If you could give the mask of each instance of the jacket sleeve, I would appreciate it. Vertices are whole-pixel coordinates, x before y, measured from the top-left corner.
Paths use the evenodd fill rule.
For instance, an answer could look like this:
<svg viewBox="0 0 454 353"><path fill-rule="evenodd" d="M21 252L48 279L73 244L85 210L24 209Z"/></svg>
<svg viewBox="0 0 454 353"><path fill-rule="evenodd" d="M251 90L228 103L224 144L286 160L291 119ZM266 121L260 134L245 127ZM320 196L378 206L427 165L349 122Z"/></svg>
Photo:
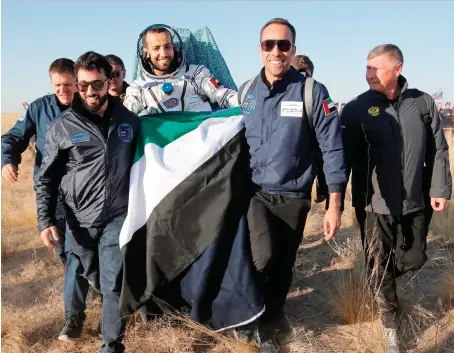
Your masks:
<svg viewBox="0 0 454 353"><path fill-rule="evenodd" d="M452 189L452 178L450 170L449 153L449 147L443 130L441 126L441 120L436 107L435 101L430 96L430 114L432 118L431 129L432 134L428 130L428 141L426 155L426 166L430 167L433 166L430 190L430 197L451 199Z"/></svg>
<svg viewBox="0 0 454 353"><path fill-rule="evenodd" d="M52 123L47 126L45 147L43 153L43 158L41 167L37 177L36 186L37 218L38 216L38 228L40 232L53 225L56 225L55 214L59 186L62 178L61 171L63 169L62 162L62 155L57 142L54 138L56 135L55 130L56 124Z"/></svg>
<svg viewBox="0 0 454 353"><path fill-rule="evenodd" d="M211 103L216 103L222 108L230 108L234 107L239 106L237 93L235 90L224 87L220 85L212 75L208 68L203 66L199 66L196 70L194 74L194 80L195 86L199 94L208 98Z"/></svg>
<svg viewBox="0 0 454 353"><path fill-rule="evenodd" d="M126 89L125 97L123 101L123 105L129 110L137 115L141 115L148 114L144 105L143 100L142 93L142 89L133 83Z"/></svg>
<svg viewBox="0 0 454 353"><path fill-rule="evenodd" d="M11 163L17 167L21 162L21 155L26 149L29 143L30 138L36 133L36 122L35 117L37 112L37 108L35 104L31 104L25 113L19 118L15 124L7 133L2 136L1 143L2 154L1 163L1 167L7 164Z"/></svg>
<svg viewBox="0 0 454 353"><path fill-rule="evenodd" d="M330 97L324 85L317 82L314 88L313 116L313 120L315 132L323 157L324 165L323 169L328 187L329 193L341 192L347 181L347 173L344 159L344 155L342 141L342 133L338 114L336 110L331 113L325 113L323 102Z"/></svg>

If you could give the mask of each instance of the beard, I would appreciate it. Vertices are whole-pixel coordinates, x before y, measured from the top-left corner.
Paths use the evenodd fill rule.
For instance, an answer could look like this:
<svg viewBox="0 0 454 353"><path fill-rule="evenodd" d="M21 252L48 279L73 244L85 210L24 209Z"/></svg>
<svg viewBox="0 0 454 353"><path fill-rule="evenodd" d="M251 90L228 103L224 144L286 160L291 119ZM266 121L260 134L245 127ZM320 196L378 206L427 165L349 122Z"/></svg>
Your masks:
<svg viewBox="0 0 454 353"><path fill-rule="evenodd" d="M108 99L108 94L107 92L103 95L95 95L98 97L99 101L99 103L94 105L89 105L86 100L90 97L81 97L84 108L88 111L92 113L96 113L105 103Z"/></svg>

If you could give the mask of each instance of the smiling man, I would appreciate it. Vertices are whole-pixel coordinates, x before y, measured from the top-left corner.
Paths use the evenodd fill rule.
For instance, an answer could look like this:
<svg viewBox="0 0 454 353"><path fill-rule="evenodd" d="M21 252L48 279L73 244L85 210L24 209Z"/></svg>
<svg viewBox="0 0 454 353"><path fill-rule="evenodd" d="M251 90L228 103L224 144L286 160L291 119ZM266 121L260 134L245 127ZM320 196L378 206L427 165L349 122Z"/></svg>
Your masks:
<svg viewBox="0 0 454 353"><path fill-rule="evenodd" d="M55 200L60 189L64 200L67 219L67 231L72 241L71 248L83 265L83 270L78 275L82 275L103 294L102 323L101 327L104 343L100 353L121 353L125 350L122 342L125 325L125 321L120 314L119 301L121 286L122 257L119 245L119 235L128 209L129 175L139 126L137 116L126 109L117 98L109 96L108 91L112 68L106 58L94 52L88 52L79 57L75 65L79 93L75 96L71 106L60 118L50 123L47 131L43 162L36 183L36 194L38 213L38 227L45 246L52 246L52 236L56 239ZM81 331L85 315L71 322L70 328L77 327ZM87 285L84 290L86 295Z"/></svg>
<svg viewBox="0 0 454 353"><path fill-rule="evenodd" d="M127 90L124 105L139 116L172 111L211 111L215 108L230 108L238 105L237 94L235 90L224 87L213 77L209 69L205 66L192 64L186 61L181 41L177 46L172 36L178 37L177 32L168 26L160 25L152 25L143 31L140 38L142 46L138 52L141 75Z"/></svg>
<svg viewBox="0 0 454 353"><path fill-rule="evenodd" d="M279 347L274 335L274 330L287 331L291 328L283 310L287 295L292 282L292 273L297 251L303 235L306 219L311 207L311 192L318 165L317 153L319 144L324 160L324 171L330 195L330 204L324 220L325 240L331 239L340 228L340 193L347 180L338 114L324 85L315 81L310 92L313 98L312 123L308 120L303 101L303 94L306 77L290 66L295 53L295 28L286 20L277 18L266 23L261 30L259 50L264 66L259 75L241 86L239 93L246 129L246 137L251 157L250 166L255 193L249 206L248 217L252 254L265 300L266 312L260 319L259 331L242 329L236 332L237 336L246 340L257 340L260 345L260 352L279 352Z"/></svg>
<svg viewBox="0 0 454 353"><path fill-rule="evenodd" d="M415 89L410 89L406 80L401 74L404 61L402 51L394 44L384 44L376 47L370 51L367 58L366 79L370 89L347 104L342 112L341 119L347 166L352 173L352 202L360 227L361 235L370 270L371 286L381 297L382 320L388 336L388 352L399 353L397 312L399 305L396 289L396 278L404 273L420 269L427 259L426 250L426 239L433 210L442 211L446 208L447 200L451 198L452 178L450 173L448 145L442 129L439 115L434 101L430 95Z"/></svg>

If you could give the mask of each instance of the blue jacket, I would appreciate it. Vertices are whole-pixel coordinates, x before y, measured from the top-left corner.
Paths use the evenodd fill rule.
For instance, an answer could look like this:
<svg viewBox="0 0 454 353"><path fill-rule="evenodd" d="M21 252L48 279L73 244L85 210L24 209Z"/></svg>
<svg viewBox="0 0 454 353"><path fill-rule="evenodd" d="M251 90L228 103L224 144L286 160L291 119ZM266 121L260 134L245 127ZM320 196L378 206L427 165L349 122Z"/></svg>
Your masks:
<svg viewBox="0 0 454 353"><path fill-rule="evenodd" d="M56 94L44 96L32 102L26 112L21 116L13 127L7 133L2 136L1 145L2 149L1 154L1 166L11 163L17 166L21 163L21 155L26 149L32 136L36 134L36 147L37 151L36 155L34 171L34 177L36 176L41 164L45 141L47 127L48 123L58 118L61 114L63 110L58 103Z"/></svg>
<svg viewBox="0 0 454 353"><path fill-rule="evenodd" d="M313 183L317 173L317 164L318 144L323 155L324 165L323 169L330 193L340 192L347 181L347 175L344 159L341 128L337 111L329 98L328 92L323 84L315 82L313 93L313 131L310 126L303 108L302 89L305 77L291 67L281 80L276 81L270 89L263 80L264 68L256 81L252 84L244 101L242 107L246 130L246 137L251 157L252 181L260 188L262 192L297 198L310 198ZM238 92L242 92L243 85Z"/></svg>

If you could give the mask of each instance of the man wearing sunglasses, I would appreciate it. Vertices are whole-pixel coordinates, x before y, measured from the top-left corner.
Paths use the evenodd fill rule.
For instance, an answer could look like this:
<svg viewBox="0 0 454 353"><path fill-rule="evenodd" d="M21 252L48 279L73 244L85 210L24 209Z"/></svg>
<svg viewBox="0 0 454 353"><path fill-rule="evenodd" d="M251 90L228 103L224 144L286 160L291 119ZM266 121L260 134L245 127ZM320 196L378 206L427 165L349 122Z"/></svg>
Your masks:
<svg viewBox="0 0 454 353"><path fill-rule="evenodd" d="M211 111L215 108L230 108L238 105L237 94L235 90L224 87L214 78L208 68L202 65L196 65L187 63L182 45L176 45L173 40L172 34L178 37L177 32L170 28L160 25L155 25L146 29L141 35L141 47L138 52L141 75L128 88L124 102L126 107L139 115L144 115L174 111Z"/></svg>
<svg viewBox="0 0 454 353"><path fill-rule="evenodd" d="M112 67L112 71L111 78L109 85L109 93L111 96L118 97L122 101L125 99L126 89L130 86L125 80L126 71L125 66L121 58L112 54L104 56L108 61Z"/></svg>
<svg viewBox="0 0 454 353"><path fill-rule="evenodd" d="M319 144L324 158L324 171L330 194L330 203L324 219L325 240L331 239L340 228L340 193L347 181L344 160L340 127L337 112L324 85L314 81L313 91L313 129L309 124L303 104L303 86L306 78L291 66L295 51L296 29L285 19L275 18L262 26L259 48L264 67L258 75L241 86L239 93L251 157L250 164L255 192L249 207L248 218L252 254L265 300L266 311L259 320L259 330L237 329L237 336L246 340L259 338L260 352L280 352L275 331L288 332L290 325L283 311L286 298L292 282L292 272L307 217L311 207L311 190L317 171L317 149Z"/></svg>
<svg viewBox="0 0 454 353"><path fill-rule="evenodd" d="M76 94L70 108L59 119L48 125L43 162L36 183L36 194L38 210L38 226L44 243L48 246L52 245L51 235L56 236L54 212L55 202L59 187L64 198L68 233L72 235L71 249L79 258L83 266L81 274L103 294L102 325L101 329L104 342L101 348L101 353L124 353L123 337L125 322L120 314L119 303L121 284L122 257L119 246L119 234L127 212L129 193L129 174L135 149L135 141L139 126L137 116L125 108L118 99L109 96L108 91L112 68L108 61L101 55L93 52L88 52L79 57L75 65L79 94ZM81 321L72 324L82 327L84 316ZM86 296L88 286L83 289Z"/></svg>

